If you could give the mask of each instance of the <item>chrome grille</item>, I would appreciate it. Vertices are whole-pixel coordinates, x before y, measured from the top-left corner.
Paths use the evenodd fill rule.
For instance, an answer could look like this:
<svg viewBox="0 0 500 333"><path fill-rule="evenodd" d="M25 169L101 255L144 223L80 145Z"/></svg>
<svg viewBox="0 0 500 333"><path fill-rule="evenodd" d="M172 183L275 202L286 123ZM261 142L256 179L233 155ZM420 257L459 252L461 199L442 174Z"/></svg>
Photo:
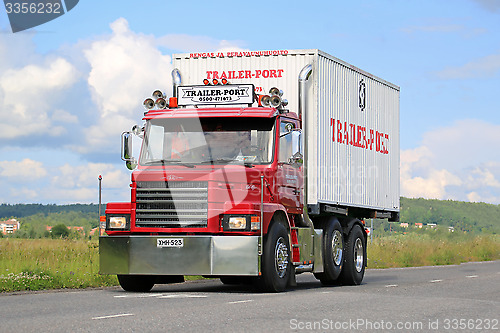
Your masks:
<svg viewBox="0 0 500 333"><path fill-rule="evenodd" d="M151 182L137 182L136 201L136 227L184 228L200 228L207 227L208 211L208 182L196 181L175 182L171 181L155 181Z"/></svg>

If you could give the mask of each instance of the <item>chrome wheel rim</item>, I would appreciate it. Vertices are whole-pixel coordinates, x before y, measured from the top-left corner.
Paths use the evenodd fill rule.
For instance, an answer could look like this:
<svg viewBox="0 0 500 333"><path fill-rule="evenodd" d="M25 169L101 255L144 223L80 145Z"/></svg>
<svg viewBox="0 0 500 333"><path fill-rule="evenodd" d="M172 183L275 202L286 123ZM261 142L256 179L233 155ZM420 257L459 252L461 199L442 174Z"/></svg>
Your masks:
<svg viewBox="0 0 500 333"><path fill-rule="evenodd" d="M354 262L356 271L359 273L362 271L364 262L364 256L363 243L361 239L357 238L354 245Z"/></svg>
<svg viewBox="0 0 500 333"><path fill-rule="evenodd" d="M277 240L275 250L275 265L276 271L279 277L282 278L285 276L287 270L288 262L288 250L285 241L283 237L281 237Z"/></svg>
<svg viewBox="0 0 500 333"><path fill-rule="evenodd" d="M342 261L343 255L343 243L341 231L335 230L332 237L332 257L334 262L336 266L340 266Z"/></svg>

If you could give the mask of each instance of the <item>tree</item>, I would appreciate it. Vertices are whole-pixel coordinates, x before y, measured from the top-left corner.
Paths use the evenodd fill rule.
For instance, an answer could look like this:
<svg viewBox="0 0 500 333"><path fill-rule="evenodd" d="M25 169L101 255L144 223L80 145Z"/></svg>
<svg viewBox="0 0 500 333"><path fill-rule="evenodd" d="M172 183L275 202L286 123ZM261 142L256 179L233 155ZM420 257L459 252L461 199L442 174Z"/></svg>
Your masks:
<svg viewBox="0 0 500 333"><path fill-rule="evenodd" d="M52 229L52 238L67 238L69 234L69 231L65 224L56 224Z"/></svg>

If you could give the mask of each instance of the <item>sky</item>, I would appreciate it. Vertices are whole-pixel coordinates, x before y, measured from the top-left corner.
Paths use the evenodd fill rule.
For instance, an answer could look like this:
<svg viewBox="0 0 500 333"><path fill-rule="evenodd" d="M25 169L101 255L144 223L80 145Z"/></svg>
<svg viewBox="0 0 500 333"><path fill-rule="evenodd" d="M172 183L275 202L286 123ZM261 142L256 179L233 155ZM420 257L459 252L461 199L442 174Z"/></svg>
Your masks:
<svg viewBox="0 0 500 333"><path fill-rule="evenodd" d="M119 1L84 0L63 16L39 26L22 32L12 33L4 7L0 6L0 203L42 203L47 204L98 203L98 176L102 175L103 201L129 201L130 173L120 158L120 133L141 122L143 99L156 89L171 91L171 55L175 53L227 50L268 50L319 49L397 85L400 89L401 196L445 199L500 204L500 107L497 99L500 89L500 0L446 0L274 1Z"/></svg>

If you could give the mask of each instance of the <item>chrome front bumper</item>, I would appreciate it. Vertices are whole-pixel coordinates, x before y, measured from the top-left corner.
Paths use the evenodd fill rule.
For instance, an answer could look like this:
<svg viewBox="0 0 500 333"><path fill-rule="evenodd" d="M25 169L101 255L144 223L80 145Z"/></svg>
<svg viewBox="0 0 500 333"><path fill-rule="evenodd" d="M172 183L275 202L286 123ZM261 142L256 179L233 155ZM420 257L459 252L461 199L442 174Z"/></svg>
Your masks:
<svg viewBox="0 0 500 333"><path fill-rule="evenodd" d="M99 238L100 268L100 274L141 274L164 275L225 275L258 276L260 271L260 259L258 253L259 236L183 236L104 236ZM161 248L157 247L157 239L169 239L183 239L184 247L175 247Z"/></svg>

